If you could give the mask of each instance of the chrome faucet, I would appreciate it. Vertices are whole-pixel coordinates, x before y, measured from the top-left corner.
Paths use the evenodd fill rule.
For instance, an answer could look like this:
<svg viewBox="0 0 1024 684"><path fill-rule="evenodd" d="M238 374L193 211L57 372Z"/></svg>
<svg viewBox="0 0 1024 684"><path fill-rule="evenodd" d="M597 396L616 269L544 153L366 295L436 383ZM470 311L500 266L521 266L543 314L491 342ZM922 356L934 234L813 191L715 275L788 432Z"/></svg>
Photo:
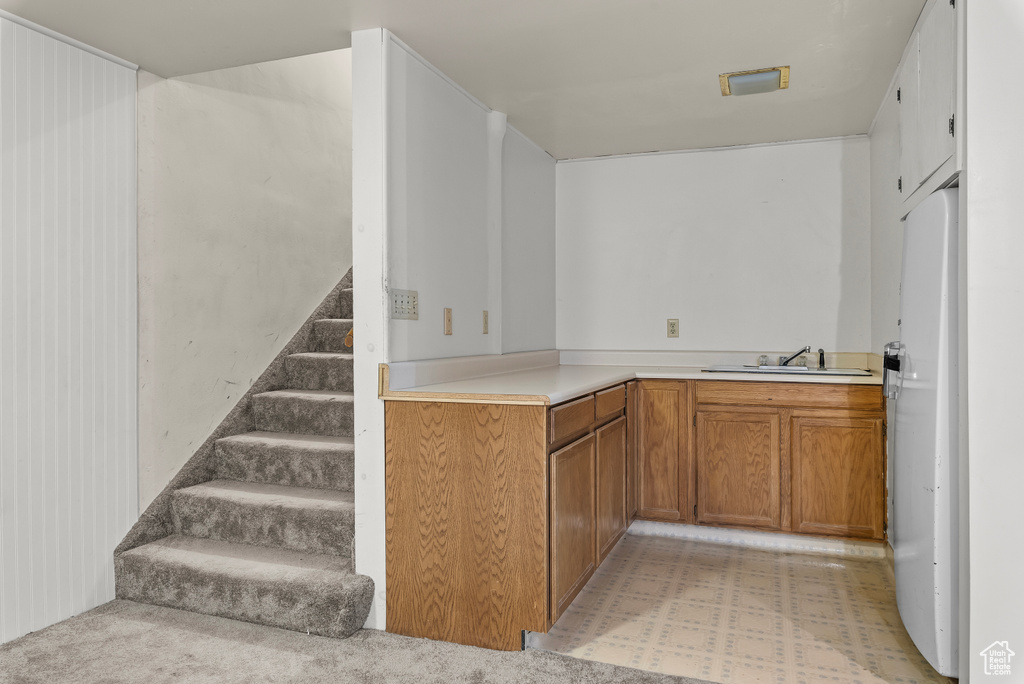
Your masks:
<svg viewBox="0 0 1024 684"><path fill-rule="evenodd" d="M797 351L790 356L785 358L779 356L779 366L787 366L789 363L802 354L808 353L812 350L810 346L805 346L805 347Z"/></svg>

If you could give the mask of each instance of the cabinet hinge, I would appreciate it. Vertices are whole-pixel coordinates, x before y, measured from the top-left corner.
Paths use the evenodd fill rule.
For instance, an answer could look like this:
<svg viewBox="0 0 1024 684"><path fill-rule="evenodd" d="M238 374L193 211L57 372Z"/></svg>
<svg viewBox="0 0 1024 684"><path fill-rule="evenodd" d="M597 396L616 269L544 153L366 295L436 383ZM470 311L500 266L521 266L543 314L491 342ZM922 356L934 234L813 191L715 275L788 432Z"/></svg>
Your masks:
<svg viewBox="0 0 1024 684"><path fill-rule="evenodd" d="M952 115L949 119L949 134L955 138L955 115Z"/></svg>
<svg viewBox="0 0 1024 684"><path fill-rule="evenodd" d="M900 177L899 176L897 186L898 184L898 190L901 194L903 190L902 183L902 177Z"/></svg>
<svg viewBox="0 0 1024 684"><path fill-rule="evenodd" d="M901 90L899 87L897 90L896 96L897 94L897 102L900 103L901 101Z"/></svg>
<svg viewBox="0 0 1024 684"><path fill-rule="evenodd" d="M693 417L692 423L693 427L696 427L697 425L697 421L696 414L694 414Z"/></svg>
<svg viewBox="0 0 1024 684"><path fill-rule="evenodd" d="M693 508L693 512L694 520L696 520L697 516L697 505L695 504Z"/></svg>

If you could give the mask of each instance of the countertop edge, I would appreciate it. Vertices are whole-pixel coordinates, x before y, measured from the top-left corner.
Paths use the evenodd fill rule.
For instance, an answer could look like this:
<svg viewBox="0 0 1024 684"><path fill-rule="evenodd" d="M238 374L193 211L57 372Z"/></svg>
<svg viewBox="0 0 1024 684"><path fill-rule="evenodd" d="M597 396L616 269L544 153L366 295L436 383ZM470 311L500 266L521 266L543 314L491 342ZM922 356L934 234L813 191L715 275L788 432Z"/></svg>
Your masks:
<svg viewBox="0 0 1024 684"><path fill-rule="evenodd" d="M401 390L389 390L388 364L380 364L378 398L387 401L434 402L447 403L478 403L512 405L532 405L545 406L559 404L592 392L636 379L648 379L683 380L690 379L759 382L881 386L881 373L874 372L869 376L802 376L704 372L701 368L683 367L558 366L505 373ZM546 392L526 393L494 391L502 382L521 380L526 374L546 371L553 375L563 368L588 369L596 376L571 382L562 382L561 386L545 388ZM486 381L490 386L487 391L477 391L472 388ZM558 385L559 379L552 378L544 382L538 379L537 384Z"/></svg>

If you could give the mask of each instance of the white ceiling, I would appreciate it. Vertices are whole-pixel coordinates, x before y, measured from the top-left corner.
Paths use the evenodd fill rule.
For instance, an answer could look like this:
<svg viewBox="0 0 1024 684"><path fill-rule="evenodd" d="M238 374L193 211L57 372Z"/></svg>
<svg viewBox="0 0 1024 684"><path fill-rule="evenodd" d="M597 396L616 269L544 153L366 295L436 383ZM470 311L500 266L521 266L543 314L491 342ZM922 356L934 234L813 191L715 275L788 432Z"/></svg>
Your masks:
<svg viewBox="0 0 1024 684"><path fill-rule="evenodd" d="M0 0L1 8L168 77L347 47L352 30L384 26L490 107L506 113L511 123L558 159L660 150L676 150L866 133L925 0L143 0ZM788 64L792 69L789 90L743 97L721 97L718 73Z"/></svg>

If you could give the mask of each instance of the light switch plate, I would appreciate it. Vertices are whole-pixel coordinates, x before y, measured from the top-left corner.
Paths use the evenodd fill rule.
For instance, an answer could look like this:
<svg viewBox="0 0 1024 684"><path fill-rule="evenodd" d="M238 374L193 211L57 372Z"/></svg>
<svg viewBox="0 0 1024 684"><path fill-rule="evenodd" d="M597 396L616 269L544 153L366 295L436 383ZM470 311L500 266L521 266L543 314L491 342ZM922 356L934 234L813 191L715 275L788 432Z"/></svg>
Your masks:
<svg viewBox="0 0 1024 684"><path fill-rule="evenodd" d="M452 335L452 308L444 308L444 335Z"/></svg>
<svg viewBox="0 0 1024 684"><path fill-rule="evenodd" d="M489 334L489 315L487 310L483 310L483 334Z"/></svg>
<svg viewBox="0 0 1024 684"><path fill-rule="evenodd" d="M667 336L670 338L679 338L679 319L667 319Z"/></svg>
<svg viewBox="0 0 1024 684"><path fill-rule="evenodd" d="M391 319L404 320L418 320L418 291L408 290L391 289Z"/></svg>

